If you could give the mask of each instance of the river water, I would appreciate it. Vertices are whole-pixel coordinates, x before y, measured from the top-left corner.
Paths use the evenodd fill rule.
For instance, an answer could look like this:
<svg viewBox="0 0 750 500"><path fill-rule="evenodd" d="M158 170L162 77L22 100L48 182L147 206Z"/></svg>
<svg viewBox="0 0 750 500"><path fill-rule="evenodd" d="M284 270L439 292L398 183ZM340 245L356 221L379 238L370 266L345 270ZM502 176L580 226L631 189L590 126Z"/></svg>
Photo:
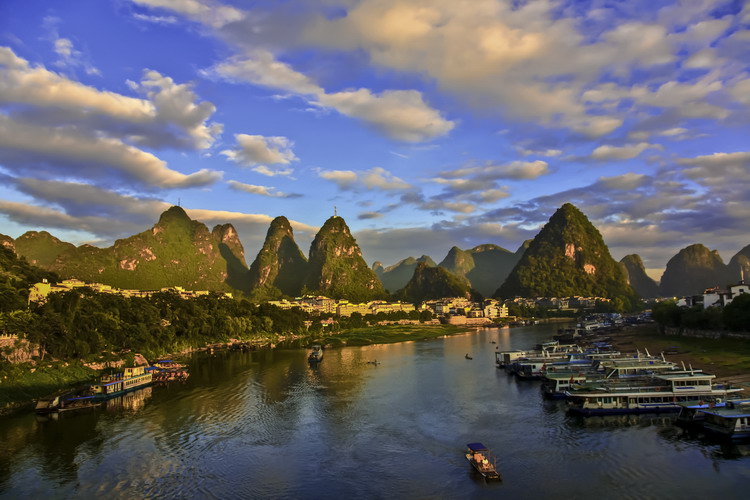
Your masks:
<svg viewBox="0 0 750 500"><path fill-rule="evenodd" d="M723 445L686 435L665 416L574 418L566 415L564 402L543 402L538 383L517 381L494 366L494 351L530 347L551 337L554 327L537 326L512 329L493 329L427 341L326 350L324 359L316 368L307 364L305 349L281 349L251 352L197 353L190 361L191 377L186 383L144 389L96 409L46 419L27 413L0 418L0 498L495 498L502 497L531 498L747 498L750 481L750 446ZM495 450L503 483L487 483L473 471L462 453L466 443L480 441Z"/></svg>

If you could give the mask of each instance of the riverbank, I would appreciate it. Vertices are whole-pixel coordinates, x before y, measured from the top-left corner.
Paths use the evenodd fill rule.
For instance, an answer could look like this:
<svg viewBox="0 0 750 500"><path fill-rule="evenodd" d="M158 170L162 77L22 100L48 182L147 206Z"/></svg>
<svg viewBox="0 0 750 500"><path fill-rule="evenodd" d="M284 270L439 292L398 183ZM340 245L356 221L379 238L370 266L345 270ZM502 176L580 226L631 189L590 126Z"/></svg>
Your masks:
<svg viewBox="0 0 750 500"><path fill-rule="evenodd" d="M16 364L0 363L0 415L13 412L21 408L31 405L36 399L47 396L64 389L77 387L90 381L97 376L98 372L85 366L79 361L68 362L60 361L46 361L37 364L25 363Z"/></svg>
<svg viewBox="0 0 750 500"><path fill-rule="evenodd" d="M750 341L739 339L713 339L673 336L667 336L661 333L657 324L647 324L628 328L612 335L612 345L623 352L631 352L638 349L642 352L646 349L652 354L664 353L667 360L681 363L716 375L719 380L745 385L750 396Z"/></svg>
<svg viewBox="0 0 750 500"><path fill-rule="evenodd" d="M91 382L101 375L99 371L86 367L79 361L53 361L49 362L12 364L0 362L0 415L4 415L29 407L38 399ZM208 344L202 347L188 348L164 356L177 359L183 358L194 352L227 348L240 344L256 349L273 348L280 344L298 342L302 345L310 343L319 343L333 347L370 345L424 340L474 331L474 328L444 325L389 325L353 329L322 336L279 334L250 339L236 339L225 342Z"/></svg>

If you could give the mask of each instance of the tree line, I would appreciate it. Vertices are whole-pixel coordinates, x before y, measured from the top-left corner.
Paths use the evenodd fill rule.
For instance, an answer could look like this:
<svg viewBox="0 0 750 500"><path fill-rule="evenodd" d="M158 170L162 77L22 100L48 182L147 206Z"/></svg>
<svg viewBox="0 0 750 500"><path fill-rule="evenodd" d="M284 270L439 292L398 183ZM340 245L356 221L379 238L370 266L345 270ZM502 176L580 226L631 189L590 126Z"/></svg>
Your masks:
<svg viewBox="0 0 750 500"><path fill-rule="evenodd" d="M723 307L711 307L705 308L701 306L681 307L672 301L667 301L654 305L652 312L653 319L663 327L672 327L693 329L712 330L750 331L750 294L743 294L733 299L731 303Z"/></svg>

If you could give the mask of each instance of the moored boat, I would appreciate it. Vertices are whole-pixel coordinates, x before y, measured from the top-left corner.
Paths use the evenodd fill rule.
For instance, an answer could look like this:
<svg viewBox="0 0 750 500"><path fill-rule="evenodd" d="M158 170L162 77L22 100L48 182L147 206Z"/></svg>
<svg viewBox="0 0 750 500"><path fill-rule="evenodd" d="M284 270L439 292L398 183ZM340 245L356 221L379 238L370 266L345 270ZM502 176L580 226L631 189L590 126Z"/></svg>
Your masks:
<svg viewBox="0 0 750 500"><path fill-rule="evenodd" d="M702 427L707 432L734 440L739 440L750 439L750 401L745 400L733 402L729 400L724 407L711 406L708 408L702 408L697 411L705 416L705 420L702 423Z"/></svg>
<svg viewBox="0 0 750 500"><path fill-rule="evenodd" d="M648 380L634 381L633 385L626 386L617 384L609 385L605 384L591 388L569 390L565 393L569 401L569 412L586 416L591 415L642 413L677 412L681 409L680 403L691 401L723 399L742 390L741 388L732 388L714 383L715 375L700 373L683 372L676 374L655 374Z"/></svg>
<svg viewBox="0 0 750 500"><path fill-rule="evenodd" d="M151 371L147 371L142 365L141 367L125 368L124 372L111 375L106 375L101 378L100 383L92 385L89 390L90 394L88 398L95 401L104 400L150 385L153 381L153 375Z"/></svg>
<svg viewBox="0 0 750 500"><path fill-rule="evenodd" d="M477 442L467 444L467 448L465 454L466 458L471 464L485 479L496 480L501 480L501 476L497 471L496 459L490 450L484 445L481 443Z"/></svg>

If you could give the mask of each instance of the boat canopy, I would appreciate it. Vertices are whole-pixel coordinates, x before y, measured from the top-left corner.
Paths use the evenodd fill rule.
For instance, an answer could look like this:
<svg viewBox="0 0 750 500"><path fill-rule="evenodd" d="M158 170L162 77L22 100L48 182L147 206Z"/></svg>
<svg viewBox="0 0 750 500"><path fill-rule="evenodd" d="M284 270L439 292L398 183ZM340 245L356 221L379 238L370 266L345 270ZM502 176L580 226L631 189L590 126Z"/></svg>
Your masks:
<svg viewBox="0 0 750 500"><path fill-rule="evenodd" d="M470 450L474 452L479 451L485 451L489 449L484 445L481 443L477 442L475 443L471 443L467 444L467 446Z"/></svg>

